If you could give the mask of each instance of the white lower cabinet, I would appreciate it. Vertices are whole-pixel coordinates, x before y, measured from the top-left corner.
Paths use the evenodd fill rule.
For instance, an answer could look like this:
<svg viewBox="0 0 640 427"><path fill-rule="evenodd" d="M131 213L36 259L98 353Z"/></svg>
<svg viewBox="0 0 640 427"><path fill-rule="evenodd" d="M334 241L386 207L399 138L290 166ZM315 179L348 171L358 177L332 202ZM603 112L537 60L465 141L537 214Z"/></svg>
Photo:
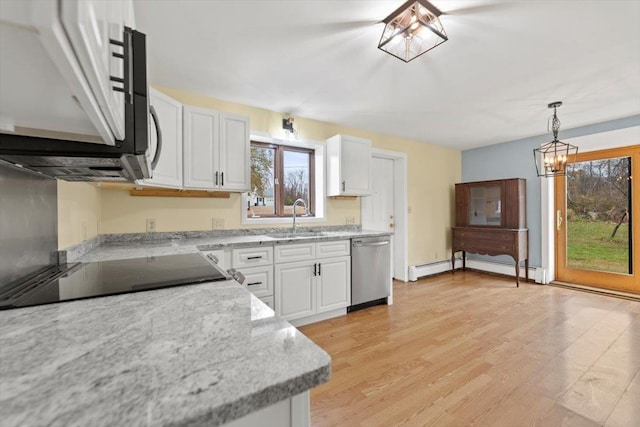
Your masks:
<svg viewBox="0 0 640 427"><path fill-rule="evenodd" d="M249 414L239 419L230 422L223 425L226 427L253 427L257 426L274 427L308 427L310 424L310 406L309 391L306 391Z"/></svg>
<svg viewBox="0 0 640 427"><path fill-rule="evenodd" d="M348 240L339 242L330 242L310 243L276 246L274 256L276 260L275 270L275 284L276 312L285 319L290 321L297 326L325 319L346 313L346 309L350 304L351 278L351 266ZM289 255L292 259L300 259L304 254L310 259L291 262L286 262ZM341 254L342 256L327 258L317 254ZM328 252L325 247L333 247Z"/></svg>
<svg viewBox="0 0 640 427"><path fill-rule="evenodd" d="M309 316L315 314L316 298L314 269L316 263L309 261L301 261L292 263L280 264L276 264L275 269L275 289L277 313L287 320L291 320Z"/></svg>
<svg viewBox="0 0 640 427"><path fill-rule="evenodd" d="M350 305L351 275L351 260L349 256L337 258L323 259L318 263L319 273L317 277L317 288L316 309L317 313L321 313L337 309L344 308Z"/></svg>
<svg viewBox="0 0 640 427"><path fill-rule="evenodd" d="M350 239L342 240L268 246L260 245L237 248L216 249L202 252L209 260L225 270L234 268L245 276L244 285L257 297L282 317L297 326L322 320L344 314L351 301L351 272Z"/></svg>

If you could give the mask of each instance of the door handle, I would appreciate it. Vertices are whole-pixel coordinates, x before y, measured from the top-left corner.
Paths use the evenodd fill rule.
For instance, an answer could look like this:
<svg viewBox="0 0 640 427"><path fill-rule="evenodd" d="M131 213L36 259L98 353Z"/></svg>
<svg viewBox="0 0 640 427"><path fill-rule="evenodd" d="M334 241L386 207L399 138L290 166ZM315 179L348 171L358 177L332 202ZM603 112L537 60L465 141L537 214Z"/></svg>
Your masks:
<svg viewBox="0 0 640 427"><path fill-rule="evenodd" d="M562 224L563 220L562 216L562 212L561 210L557 210L556 218L556 222L557 230L560 231L561 229Z"/></svg>

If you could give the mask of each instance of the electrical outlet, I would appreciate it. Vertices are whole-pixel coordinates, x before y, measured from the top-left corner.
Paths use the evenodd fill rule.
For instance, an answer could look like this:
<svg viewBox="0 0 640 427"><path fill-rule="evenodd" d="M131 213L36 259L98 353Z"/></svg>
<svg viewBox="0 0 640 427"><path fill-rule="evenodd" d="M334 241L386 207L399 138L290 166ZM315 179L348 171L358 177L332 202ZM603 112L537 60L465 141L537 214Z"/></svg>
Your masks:
<svg viewBox="0 0 640 427"><path fill-rule="evenodd" d="M346 222L347 225L351 225L355 224L355 218L353 217L347 217L345 218Z"/></svg>
<svg viewBox="0 0 640 427"><path fill-rule="evenodd" d="M212 229L215 230L222 230L225 228L224 219L220 218L212 218Z"/></svg>
<svg viewBox="0 0 640 427"><path fill-rule="evenodd" d="M156 220L154 219L149 218L147 219L146 220L146 231L149 232L156 232Z"/></svg>

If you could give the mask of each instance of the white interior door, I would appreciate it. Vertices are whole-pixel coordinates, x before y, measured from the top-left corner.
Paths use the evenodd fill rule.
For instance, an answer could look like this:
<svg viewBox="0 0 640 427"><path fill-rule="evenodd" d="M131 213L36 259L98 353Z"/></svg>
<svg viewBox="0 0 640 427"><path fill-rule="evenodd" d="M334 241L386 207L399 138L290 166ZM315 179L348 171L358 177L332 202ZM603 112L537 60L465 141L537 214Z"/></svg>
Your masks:
<svg viewBox="0 0 640 427"><path fill-rule="evenodd" d="M363 229L391 232L393 236L392 241L392 272L395 279L408 282L408 250L407 209L407 155L404 153L374 148L372 152L372 162L371 197L361 197L361 219Z"/></svg>
<svg viewBox="0 0 640 427"><path fill-rule="evenodd" d="M394 232L394 161L391 159L376 157L372 157L372 192L371 196L362 198L362 221L363 229Z"/></svg>

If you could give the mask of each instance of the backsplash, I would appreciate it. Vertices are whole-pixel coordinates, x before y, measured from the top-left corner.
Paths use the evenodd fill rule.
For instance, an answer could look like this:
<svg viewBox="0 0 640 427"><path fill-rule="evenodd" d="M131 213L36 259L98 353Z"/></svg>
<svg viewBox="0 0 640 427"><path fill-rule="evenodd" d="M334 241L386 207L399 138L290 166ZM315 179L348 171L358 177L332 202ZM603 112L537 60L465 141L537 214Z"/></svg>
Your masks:
<svg viewBox="0 0 640 427"><path fill-rule="evenodd" d="M57 209L57 184L55 180L5 164L0 163L0 286L56 263L58 233L57 224L58 220Z"/></svg>

